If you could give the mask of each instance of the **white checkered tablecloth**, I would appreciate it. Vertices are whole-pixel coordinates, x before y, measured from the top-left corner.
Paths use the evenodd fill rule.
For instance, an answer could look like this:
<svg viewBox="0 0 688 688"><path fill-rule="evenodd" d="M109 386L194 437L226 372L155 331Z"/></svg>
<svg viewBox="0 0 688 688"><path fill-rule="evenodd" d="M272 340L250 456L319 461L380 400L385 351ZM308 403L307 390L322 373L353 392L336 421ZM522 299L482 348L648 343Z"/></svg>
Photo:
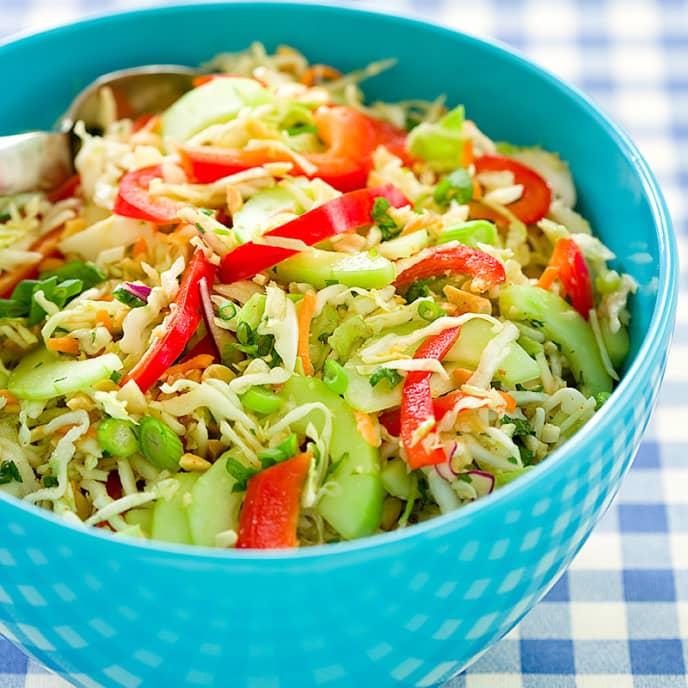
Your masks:
<svg viewBox="0 0 688 688"><path fill-rule="evenodd" d="M642 447L616 501L570 569L548 596L506 637L465 674L453 680L446 688L688 688L688 397L688 281L682 271L677 330L659 406ZM676 226L684 267L688 242L688 16L687 0L642 1L624 0L389 0L381 2L350 2L356 6L418 15L474 34L497 37L585 91L630 132L649 161L665 191ZM21 30L43 28L99 12L165 3L136 0L0 0L0 37ZM46 672L0 637L0 687L5 688L67 688L68 684Z"/></svg>

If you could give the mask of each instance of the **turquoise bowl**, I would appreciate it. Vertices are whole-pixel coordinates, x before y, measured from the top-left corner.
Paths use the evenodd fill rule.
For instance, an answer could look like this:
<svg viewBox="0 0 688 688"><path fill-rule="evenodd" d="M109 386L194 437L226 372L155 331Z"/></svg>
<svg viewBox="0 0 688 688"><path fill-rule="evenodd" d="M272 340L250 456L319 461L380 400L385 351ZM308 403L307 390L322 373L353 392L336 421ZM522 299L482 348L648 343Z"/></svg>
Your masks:
<svg viewBox="0 0 688 688"><path fill-rule="evenodd" d="M563 448L525 477L477 504L406 530L344 544L290 552L256 553L217 551L143 543L65 525L52 515L4 496L0 498L0 631L50 668L82 686L244 686L252 688L435 686L461 670L512 628L559 578L613 499L637 449L652 410L663 373L674 317L677 280L676 248L665 203L647 164L629 139L579 93L504 47L417 21L338 7L276 3L236 3L168 7L101 18L18 39L0 47L5 103L0 112L0 134L51 125L78 88L99 74L118 68L154 62L200 63L219 51L243 49L254 40L295 45L311 59L347 70L390 55L399 59L397 68L366 83L370 95L381 99L430 98L446 92L449 104L464 103L469 114L491 137L554 149L570 162L580 194L579 207L617 256L617 265L634 276L640 287L632 302L632 350L622 382L599 414Z"/></svg>

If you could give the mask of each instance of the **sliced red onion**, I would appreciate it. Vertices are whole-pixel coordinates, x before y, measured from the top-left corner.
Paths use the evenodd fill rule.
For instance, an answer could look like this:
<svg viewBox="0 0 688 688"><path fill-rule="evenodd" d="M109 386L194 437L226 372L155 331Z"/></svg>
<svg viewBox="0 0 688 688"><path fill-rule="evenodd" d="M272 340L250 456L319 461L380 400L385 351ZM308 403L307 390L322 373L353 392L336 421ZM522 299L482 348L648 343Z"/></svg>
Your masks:
<svg viewBox="0 0 688 688"><path fill-rule="evenodd" d="M126 291L145 302L146 302L152 290L149 286L143 284L139 284L131 282L124 282L123 286Z"/></svg>
<svg viewBox="0 0 688 688"><path fill-rule="evenodd" d="M435 469L440 476L445 480L449 482L455 481L457 473L451 466L451 462L457 450L458 446L457 442L454 442L447 458L446 462L435 465Z"/></svg>
<svg viewBox="0 0 688 688"><path fill-rule="evenodd" d="M201 300L206 327L215 345L218 354L221 358L224 346L231 340L229 334L217 325L214 320L214 307L210 295L210 293L206 278L202 277L198 283Z"/></svg>
<svg viewBox="0 0 688 688"><path fill-rule="evenodd" d="M484 471L472 470L465 473L471 477L471 483L478 495L479 498L491 493L494 489L495 480L493 475Z"/></svg>

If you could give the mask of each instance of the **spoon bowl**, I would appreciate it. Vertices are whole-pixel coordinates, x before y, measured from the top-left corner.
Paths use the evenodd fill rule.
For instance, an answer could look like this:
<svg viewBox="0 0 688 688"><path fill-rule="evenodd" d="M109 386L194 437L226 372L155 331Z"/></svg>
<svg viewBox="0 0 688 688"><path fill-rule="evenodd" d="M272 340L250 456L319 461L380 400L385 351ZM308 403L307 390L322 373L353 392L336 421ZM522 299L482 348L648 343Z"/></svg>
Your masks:
<svg viewBox="0 0 688 688"><path fill-rule="evenodd" d="M48 190L56 187L74 173L75 139L72 133L75 123L83 121L87 130L102 131L104 125L103 116L103 89L109 89L116 116L135 119L143 115L163 111L193 86L193 78L199 74L197 70L181 65L146 65L138 67L110 72L93 81L77 95L53 132L34 132L0 137L0 196L12 195L29 191Z"/></svg>

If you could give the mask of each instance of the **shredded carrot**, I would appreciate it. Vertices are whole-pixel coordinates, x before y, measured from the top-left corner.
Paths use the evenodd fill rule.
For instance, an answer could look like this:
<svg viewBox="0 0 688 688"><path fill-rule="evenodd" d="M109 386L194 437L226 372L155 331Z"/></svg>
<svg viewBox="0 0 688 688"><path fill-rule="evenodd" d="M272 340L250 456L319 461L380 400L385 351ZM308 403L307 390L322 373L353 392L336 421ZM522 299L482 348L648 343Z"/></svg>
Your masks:
<svg viewBox="0 0 688 688"><path fill-rule="evenodd" d="M513 413L516 409L516 401L514 397L507 393L502 391L498 391L499 395L503 398L506 403L506 409L509 414Z"/></svg>
<svg viewBox="0 0 688 688"><path fill-rule="evenodd" d="M468 379L473 375L473 371L465 368L456 368L451 372L452 379L457 386L460 386L466 383Z"/></svg>
<svg viewBox="0 0 688 688"><path fill-rule="evenodd" d="M559 268L552 266L548 266L544 271L537 282L537 286L543 289L549 289L552 285L555 280L559 275Z"/></svg>
<svg viewBox="0 0 688 688"><path fill-rule="evenodd" d="M213 364L215 359L213 355L209 354L200 354L171 367L166 371L163 377L169 378L174 377L179 377L193 370L203 370Z"/></svg>
<svg viewBox="0 0 688 688"><path fill-rule="evenodd" d="M53 434L57 436L63 436L70 430L78 426L72 423L73 424L68 424L60 426L53 431Z"/></svg>
<svg viewBox="0 0 688 688"><path fill-rule="evenodd" d="M298 345L297 352L302 363L304 374L308 376L312 376L314 372L310 356L309 344L311 323L313 316L316 303L316 297L314 291L307 291L301 302L298 315Z"/></svg>
<svg viewBox="0 0 688 688"><path fill-rule="evenodd" d="M330 81L335 80L341 77L343 73L331 66L322 64L315 64L308 68L301 79L301 83L309 87L315 86L325 81Z"/></svg>
<svg viewBox="0 0 688 688"><path fill-rule="evenodd" d="M478 183L475 179L473 182L473 190L472 199L477 200L481 199L482 198L483 192L482 187L479 182Z"/></svg>
<svg viewBox="0 0 688 688"><path fill-rule="evenodd" d="M470 167L468 166L472 164L474 157L472 140L466 139L463 144L462 150L461 161L461 166L464 168Z"/></svg>
<svg viewBox="0 0 688 688"><path fill-rule="evenodd" d="M85 219L80 217L76 217L66 222L63 229L62 238L66 238L70 236L80 232L86 228L87 224Z"/></svg>
<svg viewBox="0 0 688 688"><path fill-rule="evenodd" d="M61 267L65 263L64 259L58 257L50 256L45 258L39 263L37 267L39 274L44 272L56 270Z"/></svg>
<svg viewBox="0 0 688 688"><path fill-rule="evenodd" d="M79 343L75 338L69 337L56 337L54 338L50 338L46 340L46 346L49 350L64 353L76 355L79 354Z"/></svg>
<svg viewBox="0 0 688 688"><path fill-rule="evenodd" d="M1 389L0 392L0 396L6 400L6 405L14 404L18 404L18 400L12 393L5 389Z"/></svg>
<svg viewBox="0 0 688 688"><path fill-rule="evenodd" d="M356 418L356 423L358 431L367 443L374 447L380 446L381 442L380 435L370 415L366 413L354 409L354 413Z"/></svg>
<svg viewBox="0 0 688 688"><path fill-rule="evenodd" d="M144 237L139 237L136 241L133 246L132 251L133 256L137 257L142 255L146 253L148 249L147 243Z"/></svg>
<svg viewBox="0 0 688 688"><path fill-rule="evenodd" d="M98 310L95 316L95 322L101 325L110 332L112 329L112 320L110 315L108 311L104 310Z"/></svg>

